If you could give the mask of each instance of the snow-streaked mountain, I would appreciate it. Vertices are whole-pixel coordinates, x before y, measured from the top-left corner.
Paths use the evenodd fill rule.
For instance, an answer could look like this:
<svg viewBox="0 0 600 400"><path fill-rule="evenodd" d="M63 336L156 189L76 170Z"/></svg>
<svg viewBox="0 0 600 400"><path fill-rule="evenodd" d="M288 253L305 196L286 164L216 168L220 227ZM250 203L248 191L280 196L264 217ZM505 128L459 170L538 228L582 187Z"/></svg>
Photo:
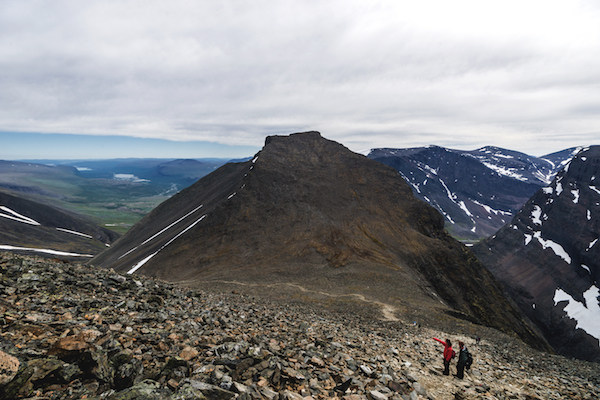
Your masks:
<svg viewBox="0 0 600 400"><path fill-rule="evenodd" d="M404 178L411 186L415 195L433 206L445 216L447 229L455 237L462 240L477 240L491 235L510 220L513 216L538 189L549 184L557 173L577 152L580 148L568 149L539 158L515 151L489 146L471 151L456 150L435 146L404 149L372 149L368 157L397 169Z"/></svg>
<svg viewBox="0 0 600 400"><path fill-rule="evenodd" d="M23 198L18 194L0 188L0 251L7 251L55 257L74 259L90 257L99 253L116 240L119 235L105 228L100 227L92 221L86 218L49 205Z"/></svg>
<svg viewBox="0 0 600 400"><path fill-rule="evenodd" d="M473 249L479 258L505 286L522 310L543 332L550 343L559 353L589 360L600 361L600 243L600 145L581 150L556 176L551 184L542 188L527 202L510 223L498 231L496 235L475 245ZM564 163L556 159L556 164Z"/></svg>

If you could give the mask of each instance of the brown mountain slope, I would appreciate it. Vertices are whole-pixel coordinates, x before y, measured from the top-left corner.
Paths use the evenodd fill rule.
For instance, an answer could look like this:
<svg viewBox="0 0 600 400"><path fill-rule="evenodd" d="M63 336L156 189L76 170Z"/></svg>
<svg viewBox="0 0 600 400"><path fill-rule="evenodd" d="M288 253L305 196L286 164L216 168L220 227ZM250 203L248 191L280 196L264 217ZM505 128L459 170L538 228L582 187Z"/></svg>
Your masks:
<svg viewBox="0 0 600 400"><path fill-rule="evenodd" d="M268 137L265 146L251 162L226 165L161 205L134 227L109 250L92 260L93 264L205 287L222 281L261 285L295 284L309 291L326 292L328 296L360 296L390 305L400 311L439 317L453 314L516 334L530 343L541 347L545 345L524 321L521 313L506 300L493 277L466 248L445 233L441 215L430 206L414 198L410 188L395 170L350 151L338 143L322 138L317 131L293 135Z"/></svg>

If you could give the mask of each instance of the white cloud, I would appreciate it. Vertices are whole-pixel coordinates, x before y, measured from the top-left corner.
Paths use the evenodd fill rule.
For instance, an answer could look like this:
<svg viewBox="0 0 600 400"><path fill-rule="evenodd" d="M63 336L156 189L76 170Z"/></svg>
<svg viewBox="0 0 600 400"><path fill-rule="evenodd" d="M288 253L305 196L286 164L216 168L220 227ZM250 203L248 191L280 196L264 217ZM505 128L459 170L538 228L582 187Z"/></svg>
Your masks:
<svg viewBox="0 0 600 400"><path fill-rule="evenodd" d="M0 130L95 134L116 134L184 140L209 140L230 144L261 145L265 135L315 129L355 150L378 146L403 147L435 144L468 149L490 144L538 154L600 140L600 92L596 89L599 78L600 12L596 1L528 1L522 2L438 1L342 1L224 2L144 1L28 2L4 0L0 23Z"/></svg>

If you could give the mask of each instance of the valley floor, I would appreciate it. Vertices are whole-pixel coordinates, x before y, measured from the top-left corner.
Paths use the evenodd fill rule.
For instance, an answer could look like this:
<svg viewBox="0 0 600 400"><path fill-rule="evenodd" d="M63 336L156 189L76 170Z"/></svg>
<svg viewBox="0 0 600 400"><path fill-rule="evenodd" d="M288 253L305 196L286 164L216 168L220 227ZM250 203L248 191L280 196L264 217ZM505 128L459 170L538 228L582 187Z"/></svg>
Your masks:
<svg viewBox="0 0 600 400"><path fill-rule="evenodd" d="M471 335L451 334L403 320L380 320L351 313L332 313L315 303L307 304L275 302L230 291L226 293L192 290L138 276L120 275L111 270L96 270L91 267L5 253L0 255L0 398L61 399L192 399L204 396L210 399L226 400L236 397L242 400L313 400L337 398L346 400L457 399L595 399L600 397L600 365L534 351L514 339L499 333L484 336L478 345ZM464 380L442 375L441 346L431 337L465 341L475 359L473 367Z"/></svg>

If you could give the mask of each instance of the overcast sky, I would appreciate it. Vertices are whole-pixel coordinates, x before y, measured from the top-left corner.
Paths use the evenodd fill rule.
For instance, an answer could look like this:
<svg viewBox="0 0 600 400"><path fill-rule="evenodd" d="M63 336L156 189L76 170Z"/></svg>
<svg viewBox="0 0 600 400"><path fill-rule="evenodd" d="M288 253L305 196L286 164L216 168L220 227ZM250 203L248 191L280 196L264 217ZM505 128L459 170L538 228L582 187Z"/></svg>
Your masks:
<svg viewBox="0 0 600 400"><path fill-rule="evenodd" d="M129 1L24 1L0 0L0 131L10 133L13 144L28 137L17 132L124 136L217 144L226 150L261 148L267 135L313 130L356 151L377 147L413 147L433 144L460 149L472 149L491 144L538 156L577 145L600 144L600 2L595 0L412 1L265 1L151 0ZM9 147L0 145L0 158L11 158Z"/></svg>

